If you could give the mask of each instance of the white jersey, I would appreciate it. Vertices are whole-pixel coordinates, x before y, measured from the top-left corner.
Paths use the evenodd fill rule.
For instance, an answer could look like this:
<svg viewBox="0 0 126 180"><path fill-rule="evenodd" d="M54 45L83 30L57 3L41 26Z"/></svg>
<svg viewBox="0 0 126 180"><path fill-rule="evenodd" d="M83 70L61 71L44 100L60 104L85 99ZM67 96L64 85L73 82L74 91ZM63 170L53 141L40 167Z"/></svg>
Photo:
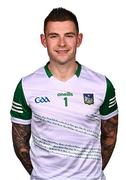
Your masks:
<svg viewBox="0 0 126 180"><path fill-rule="evenodd" d="M26 125L31 124L32 143L31 144L30 154L33 167L31 178L31 180L104 180L105 178L102 169L101 146L100 142L101 128L101 121L104 121L118 114L114 88L112 84L106 77L91 70L86 67L81 65L78 62L78 69L73 77L65 82L56 79L48 69L48 64L27 77L22 78L17 87L14 96L11 112L12 122Z"/></svg>

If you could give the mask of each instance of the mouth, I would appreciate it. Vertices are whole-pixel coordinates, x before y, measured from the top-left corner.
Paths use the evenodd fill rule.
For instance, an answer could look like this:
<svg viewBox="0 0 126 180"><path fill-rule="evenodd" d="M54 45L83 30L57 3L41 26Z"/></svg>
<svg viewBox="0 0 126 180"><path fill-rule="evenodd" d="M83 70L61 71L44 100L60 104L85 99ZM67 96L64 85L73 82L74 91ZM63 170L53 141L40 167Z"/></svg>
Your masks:
<svg viewBox="0 0 126 180"><path fill-rule="evenodd" d="M59 54L65 54L70 50L63 49L61 50L57 50L55 51Z"/></svg>

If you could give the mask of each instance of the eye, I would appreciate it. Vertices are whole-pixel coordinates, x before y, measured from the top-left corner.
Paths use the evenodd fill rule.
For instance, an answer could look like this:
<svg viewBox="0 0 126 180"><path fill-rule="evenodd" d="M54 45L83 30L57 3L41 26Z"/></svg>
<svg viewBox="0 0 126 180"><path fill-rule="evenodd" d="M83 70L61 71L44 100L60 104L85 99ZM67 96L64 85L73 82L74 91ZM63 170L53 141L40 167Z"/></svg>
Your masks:
<svg viewBox="0 0 126 180"><path fill-rule="evenodd" d="M66 33L65 36L69 38L74 38L75 37L75 33L71 32L70 33Z"/></svg>
<svg viewBox="0 0 126 180"><path fill-rule="evenodd" d="M66 35L66 37L73 38L75 36L71 34L67 34L69 35Z"/></svg>
<svg viewBox="0 0 126 180"><path fill-rule="evenodd" d="M56 38L58 37L58 35L54 33L50 33L52 34L49 34L49 38L53 38L51 39Z"/></svg>
<svg viewBox="0 0 126 180"><path fill-rule="evenodd" d="M66 37L73 38L73 37L74 36L70 35Z"/></svg>
<svg viewBox="0 0 126 180"><path fill-rule="evenodd" d="M56 38L58 36L56 35L51 35L50 38Z"/></svg>

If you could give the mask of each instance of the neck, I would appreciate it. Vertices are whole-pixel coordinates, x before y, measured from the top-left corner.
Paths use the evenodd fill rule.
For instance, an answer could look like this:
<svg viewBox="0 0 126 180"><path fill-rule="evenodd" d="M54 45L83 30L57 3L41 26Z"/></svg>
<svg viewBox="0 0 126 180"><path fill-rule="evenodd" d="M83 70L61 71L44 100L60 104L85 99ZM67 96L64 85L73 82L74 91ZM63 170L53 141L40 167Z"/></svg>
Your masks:
<svg viewBox="0 0 126 180"><path fill-rule="evenodd" d="M75 61L71 61L71 62L65 64L61 64L50 61L49 65L48 66L49 69L55 78L59 79L57 80L65 81L71 78L75 73L77 69L78 65Z"/></svg>

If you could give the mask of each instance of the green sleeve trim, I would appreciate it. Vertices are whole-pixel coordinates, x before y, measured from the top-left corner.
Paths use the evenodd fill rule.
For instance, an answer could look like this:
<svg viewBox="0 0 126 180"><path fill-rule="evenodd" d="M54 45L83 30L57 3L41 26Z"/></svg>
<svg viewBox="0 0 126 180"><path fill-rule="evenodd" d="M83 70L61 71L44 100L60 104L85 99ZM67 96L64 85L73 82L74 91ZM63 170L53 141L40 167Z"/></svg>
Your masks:
<svg viewBox="0 0 126 180"><path fill-rule="evenodd" d="M106 80L106 93L104 101L101 107L100 108L100 114L104 116L105 115L107 115L115 111L116 109L117 111L117 104L115 94L115 90L111 82L107 77Z"/></svg>
<svg viewBox="0 0 126 180"><path fill-rule="evenodd" d="M12 108L10 112L11 116L17 118L27 120L31 119L32 113L30 108L27 104L23 90L22 85L22 79L18 84L15 91L13 99Z"/></svg>

